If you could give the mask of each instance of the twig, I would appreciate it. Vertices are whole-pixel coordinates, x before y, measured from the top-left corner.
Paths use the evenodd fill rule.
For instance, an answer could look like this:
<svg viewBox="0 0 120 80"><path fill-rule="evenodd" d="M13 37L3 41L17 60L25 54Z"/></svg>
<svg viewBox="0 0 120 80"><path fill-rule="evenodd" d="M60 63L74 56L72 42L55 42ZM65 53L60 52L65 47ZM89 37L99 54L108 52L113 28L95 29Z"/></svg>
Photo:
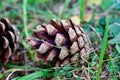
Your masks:
<svg viewBox="0 0 120 80"><path fill-rule="evenodd" d="M98 32L97 32L93 26L90 26L90 28L94 31L96 35L99 39L101 42L102 40L102 39Z"/></svg>
<svg viewBox="0 0 120 80"><path fill-rule="evenodd" d="M7 77L6 80L10 80L10 78L14 72L19 71L23 71L23 69L17 69L13 70Z"/></svg>
<svg viewBox="0 0 120 80"><path fill-rule="evenodd" d="M108 9L107 9L103 15L108 15L108 14L115 6L115 4L114 4Z"/></svg>

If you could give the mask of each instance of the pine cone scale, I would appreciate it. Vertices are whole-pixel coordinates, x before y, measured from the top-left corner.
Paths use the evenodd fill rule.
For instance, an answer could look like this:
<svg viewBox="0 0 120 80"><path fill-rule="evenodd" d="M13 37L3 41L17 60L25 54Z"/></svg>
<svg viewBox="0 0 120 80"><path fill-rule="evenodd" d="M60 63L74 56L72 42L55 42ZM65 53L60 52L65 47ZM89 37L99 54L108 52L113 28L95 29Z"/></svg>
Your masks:
<svg viewBox="0 0 120 80"><path fill-rule="evenodd" d="M48 55L47 54L46 60L49 61L53 61L54 59L58 54L57 55L57 50L56 49L52 49Z"/></svg>
<svg viewBox="0 0 120 80"><path fill-rule="evenodd" d="M9 42L7 38L3 37L2 39L3 43L3 48L6 49L8 47L9 43Z"/></svg>
<svg viewBox="0 0 120 80"><path fill-rule="evenodd" d="M2 51L1 57L1 61L5 64L9 61L8 60L12 53L11 54L11 49L8 47Z"/></svg>
<svg viewBox="0 0 120 80"><path fill-rule="evenodd" d="M59 59L62 60L66 58L68 56L69 56L70 53L68 51L66 46L62 48L59 54Z"/></svg>
<svg viewBox="0 0 120 80"><path fill-rule="evenodd" d="M59 26L55 20L53 19L52 18L51 23L56 29L62 33L65 33L65 30L59 27Z"/></svg>
<svg viewBox="0 0 120 80"><path fill-rule="evenodd" d="M74 30L75 29L69 28L68 32L71 42L76 41L77 40L77 36Z"/></svg>
<svg viewBox="0 0 120 80"><path fill-rule="evenodd" d="M1 21L0 23L0 35L3 34L4 30L5 32L5 27L3 23Z"/></svg>

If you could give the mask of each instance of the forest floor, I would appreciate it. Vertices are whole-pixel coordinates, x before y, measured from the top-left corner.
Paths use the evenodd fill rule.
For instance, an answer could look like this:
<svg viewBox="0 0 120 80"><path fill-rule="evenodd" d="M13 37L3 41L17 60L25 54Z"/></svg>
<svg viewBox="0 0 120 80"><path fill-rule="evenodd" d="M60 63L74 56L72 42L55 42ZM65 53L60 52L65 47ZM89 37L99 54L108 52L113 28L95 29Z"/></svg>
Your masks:
<svg viewBox="0 0 120 80"><path fill-rule="evenodd" d="M7 64L3 65L0 61L0 80L120 80L120 0L1 0L0 3L0 18L7 17L10 21L10 22L16 26L20 33L20 48L16 53L16 54L20 54L22 56L22 60L18 62L10 62L10 60ZM33 29L38 25L44 23L49 23L51 19L55 19L58 21L62 19L72 19L76 25L78 25L82 27L89 36L90 38L91 46L92 50L90 52L89 58L88 58L83 65L82 60L76 62L72 65L69 65L61 67L54 67L50 68L50 67L47 68L43 66L39 66L39 62L35 62L34 59L34 53L30 48L26 42L27 37L33 34Z"/></svg>

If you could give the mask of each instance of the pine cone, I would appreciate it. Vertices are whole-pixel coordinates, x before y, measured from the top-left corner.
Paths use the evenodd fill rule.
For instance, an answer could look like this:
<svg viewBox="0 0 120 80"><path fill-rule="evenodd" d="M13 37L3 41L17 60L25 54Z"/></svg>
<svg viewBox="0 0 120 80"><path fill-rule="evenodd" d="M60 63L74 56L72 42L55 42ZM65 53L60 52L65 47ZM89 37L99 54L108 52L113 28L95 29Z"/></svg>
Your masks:
<svg viewBox="0 0 120 80"><path fill-rule="evenodd" d="M10 60L9 63L19 65L25 64L25 58L28 58L24 56L28 53L27 52L25 52L25 50L24 46L20 43L18 43L18 45L14 54L12 54L9 60Z"/></svg>
<svg viewBox="0 0 120 80"><path fill-rule="evenodd" d="M56 64L53 66L59 66L63 65L63 66L69 63L74 62L77 60L79 60L79 56L85 57L85 58L89 56L89 48L90 50L89 44L89 40L87 35L82 28L76 25L71 21L73 20L65 21L67 20L62 20L60 21L61 25L58 24L55 20L51 20L51 24L46 24L38 25L34 31L34 35L33 37L28 39L28 41L32 48L33 49L37 52L37 57L38 59L42 59L44 60L44 64L48 64L48 62L53 62Z"/></svg>
<svg viewBox="0 0 120 80"><path fill-rule="evenodd" d="M3 18L1 19L0 20L0 61L5 64L7 63L11 55L12 55L16 48L16 45L19 39L19 35L18 37L19 33L15 26L11 24L7 18Z"/></svg>

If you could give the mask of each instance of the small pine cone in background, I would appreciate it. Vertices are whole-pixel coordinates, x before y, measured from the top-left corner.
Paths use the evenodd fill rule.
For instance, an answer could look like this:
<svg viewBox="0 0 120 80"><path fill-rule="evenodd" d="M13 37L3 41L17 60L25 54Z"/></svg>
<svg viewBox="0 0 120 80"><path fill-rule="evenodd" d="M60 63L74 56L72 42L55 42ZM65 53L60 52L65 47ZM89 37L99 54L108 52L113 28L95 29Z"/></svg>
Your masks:
<svg viewBox="0 0 120 80"><path fill-rule="evenodd" d="M48 64L48 62L54 62L54 66L59 66L63 65L63 66L70 63L80 59L80 56L86 58L89 56L89 51L90 49L89 44L89 40L87 35L82 28L74 24L72 20L61 20L59 25L54 19L52 19L50 24L46 24L38 25L34 31L34 36L30 38L28 38L28 43L31 45L32 49L36 51L38 61L40 59L42 59L44 62L44 64Z"/></svg>
<svg viewBox="0 0 120 80"><path fill-rule="evenodd" d="M19 33L16 27L12 24L11 24L7 18L1 18L0 21L0 62L4 63L5 64L8 62L10 57L14 52L16 48L19 38Z"/></svg>
<svg viewBox="0 0 120 80"><path fill-rule="evenodd" d="M24 47L21 43L18 43L18 47L17 45L16 50L14 54L12 54L9 60L10 60L9 63L14 64L20 65L25 64L25 57L27 59L26 55L27 53Z"/></svg>

